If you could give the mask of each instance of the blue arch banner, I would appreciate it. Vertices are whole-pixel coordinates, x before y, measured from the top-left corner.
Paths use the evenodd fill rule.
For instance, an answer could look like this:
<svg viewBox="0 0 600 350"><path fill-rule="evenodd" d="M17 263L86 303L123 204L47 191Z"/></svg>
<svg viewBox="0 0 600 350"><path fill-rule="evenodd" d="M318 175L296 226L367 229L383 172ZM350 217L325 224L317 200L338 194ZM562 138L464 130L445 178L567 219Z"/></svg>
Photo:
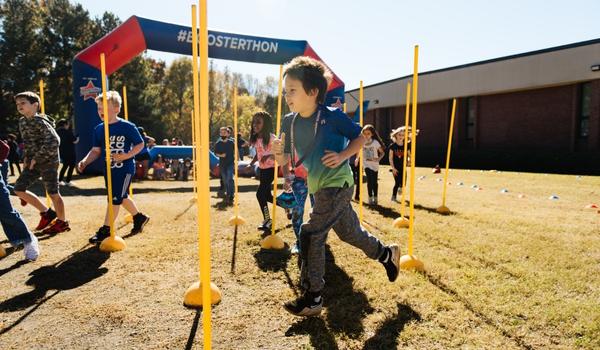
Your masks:
<svg viewBox="0 0 600 350"><path fill-rule="evenodd" d="M188 27L132 16L108 34L75 56L73 63L73 86L75 122L76 131L80 137L80 141L77 145L77 159L82 159L91 147L93 128L101 122L97 114L97 107L94 99L101 91L100 52L106 55L106 71L108 76L145 50L152 50L191 55L192 29ZM322 61L316 53L306 41L269 38L209 30L208 37L209 57L221 59L272 64L283 64L298 56L309 56ZM344 84L335 73L326 98L326 105L341 107L344 101ZM89 167L90 171L97 172L101 171L101 167L97 161Z"/></svg>

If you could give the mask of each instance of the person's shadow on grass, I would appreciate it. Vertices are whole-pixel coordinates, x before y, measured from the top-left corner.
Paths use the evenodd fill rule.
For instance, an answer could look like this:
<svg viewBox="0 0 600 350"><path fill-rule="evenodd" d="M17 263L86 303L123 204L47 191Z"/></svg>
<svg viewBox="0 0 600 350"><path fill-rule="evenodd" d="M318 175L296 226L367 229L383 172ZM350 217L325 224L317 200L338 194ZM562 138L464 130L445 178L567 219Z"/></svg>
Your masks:
<svg viewBox="0 0 600 350"><path fill-rule="evenodd" d="M397 340L398 337L407 324L413 322L419 322L421 319L420 315L407 304L398 303L397 305L398 311L396 315L386 318L379 326L375 332L375 334L366 341L362 350L394 349L398 347Z"/></svg>
<svg viewBox="0 0 600 350"><path fill-rule="evenodd" d="M364 332L363 319L374 310L370 305L367 297L363 291L353 290L353 278L337 265L329 245L326 245L326 267L325 278L326 284L323 295L326 312L325 321L321 318L314 318L304 319L292 325L286 332L286 336L298 334L309 334L313 347L320 349L337 349L334 334L340 334L353 339L359 338Z"/></svg>
<svg viewBox="0 0 600 350"><path fill-rule="evenodd" d="M30 277L26 282L26 285L33 286L33 290L16 296L0 303L0 313L18 311L35 306L11 325L0 330L0 335L4 334L24 320L30 314L41 305L57 294L61 291L73 289L77 288L105 274L109 269L101 267L111 254L99 251L96 246L91 246L86 249L77 251L64 260L53 265L45 266L31 272ZM54 292L47 296L48 292L54 289Z"/></svg>

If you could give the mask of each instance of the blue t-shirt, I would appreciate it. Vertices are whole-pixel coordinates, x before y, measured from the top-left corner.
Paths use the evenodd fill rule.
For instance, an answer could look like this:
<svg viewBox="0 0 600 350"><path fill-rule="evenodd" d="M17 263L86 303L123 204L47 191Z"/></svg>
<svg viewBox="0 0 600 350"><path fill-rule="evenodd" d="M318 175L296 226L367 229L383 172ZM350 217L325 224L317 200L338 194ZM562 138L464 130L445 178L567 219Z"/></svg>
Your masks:
<svg viewBox="0 0 600 350"><path fill-rule="evenodd" d="M347 160L334 169L324 166L321 160L327 150L339 153L347 147L349 141L353 140L361 134L361 127L355 123L345 114L337 108L331 108L320 105L316 112L307 119L299 115L295 118L294 131L294 146L298 160L308 152L312 152L306 156L302 164L308 170L308 189L311 194L323 188L330 187L342 187L346 184L352 186L354 182L352 173ZM294 118L294 112L284 117L281 130L286 136L284 153L291 154L291 125ZM319 110L321 114L317 134L315 138L315 123Z"/></svg>
<svg viewBox="0 0 600 350"><path fill-rule="evenodd" d="M117 122L109 125L109 138L111 154L127 153L137 144L143 143L143 139L134 124L121 118L117 118ZM103 122L95 127L93 135L93 147L100 147L102 151L101 157L104 165L105 156L106 158L105 151L104 124ZM111 170L122 170L128 173L133 173L135 170L134 158L130 158L122 162L111 162Z"/></svg>

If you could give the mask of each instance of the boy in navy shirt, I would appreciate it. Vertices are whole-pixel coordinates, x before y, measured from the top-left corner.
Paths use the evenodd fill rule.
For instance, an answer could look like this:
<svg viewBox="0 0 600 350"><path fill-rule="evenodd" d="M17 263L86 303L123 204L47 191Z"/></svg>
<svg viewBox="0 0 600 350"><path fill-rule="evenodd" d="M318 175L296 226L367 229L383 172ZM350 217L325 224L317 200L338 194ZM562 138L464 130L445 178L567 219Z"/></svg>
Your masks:
<svg viewBox="0 0 600 350"><path fill-rule="evenodd" d="M121 205L133 216L133 227L130 234L141 233L145 224L149 221L149 217L139 212L133 200L128 197L129 187L135 172L134 156L144 148L144 141L134 124L117 117L120 111L122 101L118 91L107 91L107 113L103 113L102 94L95 98L98 106L98 113L103 122L96 126L93 133L93 147L83 159L78 163L78 169L81 173L87 166L100 157L104 161L106 159L105 152L104 122L109 121L109 137L111 156L112 193L112 200L114 219L118 216L119 209ZM104 225L89 239L90 243L101 243L104 238L110 237L110 223L107 208ZM107 169L104 164L103 169Z"/></svg>
<svg viewBox="0 0 600 350"><path fill-rule="evenodd" d="M234 167L235 147L234 142L227 127L220 127L220 138L215 144L214 152L219 158L219 164L221 179L224 185L226 192L226 197L225 202L229 205L233 205L234 191L234 181L233 177L234 173Z"/></svg>
<svg viewBox="0 0 600 350"><path fill-rule="evenodd" d="M321 63L309 57L297 57L287 64L284 70L284 82L286 102L292 112L283 118L281 139L274 140L273 149L278 164L286 165L293 158L292 169L303 164L308 172L308 189L310 194L314 194L314 206L308 221L301 226L300 238L301 274L301 284L305 293L295 300L285 303L284 308L289 312L298 316L315 316L321 313L323 304L322 291L324 287L325 261L325 244L329 230L333 228L340 239L360 249L371 259L378 259L383 265L391 282L395 281L399 272L400 249L397 245L386 246L362 227L350 203L353 193L354 180L348 161L349 157L359 152L365 141L359 126L338 109L327 108L323 105L330 76L328 69ZM285 172L288 166L282 166Z"/></svg>

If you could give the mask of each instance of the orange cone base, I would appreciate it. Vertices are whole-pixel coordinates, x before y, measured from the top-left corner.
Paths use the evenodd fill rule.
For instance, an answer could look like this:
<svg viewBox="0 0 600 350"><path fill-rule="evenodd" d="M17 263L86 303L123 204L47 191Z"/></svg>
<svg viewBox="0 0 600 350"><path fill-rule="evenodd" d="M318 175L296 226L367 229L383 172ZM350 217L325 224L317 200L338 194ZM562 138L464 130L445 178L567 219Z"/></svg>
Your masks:
<svg viewBox="0 0 600 350"><path fill-rule="evenodd" d="M0 246L0 258L2 258L6 256L7 254L7 253L3 246L1 244Z"/></svg>
<svg viewBox="0 0 600 350"><path fill-rule="evenodd" d="M114 252L123 250L126 248L126 244L122 238L118 236L113 236L115 237L109 237L103 240L100 245L99 249L104 252Z"/></svg>
<svg viewBox="0 0 600 350"><path fill-rule="evenodd" d="M400 267L402 270L413 271L423 272L425 270L423 262L419 260L416 256L412 255L405 255L400 258Z"/></svg>
<svg viewBox="0 0 600 350"><path fill-rule="evenodd" d="M243 217L239 216L232 216L229 220L229 225L232 226L240 226L246 223L245 219Z"/></svg>
<svg viewBox="0 0 600 350"><path fill-rule="evenodd" d="M285 248L285 244L283 241L279 236L275 235L269 235L269 236L263 239L260 244L262 249L280 250Z"/></svg>
<svg viewBox="0 0 600 350"><path fill-rule="evenodd" d="M436 209L437 214L438 213L444 215L449 215L450 213L450 211L448 207L444 206L441 206Z"/></svg>
<svg viewBox="0 0 600 350"><path fill-rule="evenodd" d="M393 223L393 226L396 228L408 228L409 226L409 221L407 218L403 217L398 217L400 218L395 219Z"/></svg>
<svg viewBox="0 0 600 350"><path fill-rule="evenodd" d="M184 295L184 301L183 303L185 307L197 309L201 309L203 304L202 301L202 287L200 282L195 282L187 289ZM215 284L211 282L210 284L211 294L211 305L218 304L221 300L221 293L219 289Z"/></svg>
<svg viewBox="0 0 600 350"><path fill-rule="evenodd" d="M127 214L123 217L123 221L126 223L133 223L133 217L132 215L128 213L129 214Z"/></svg>

